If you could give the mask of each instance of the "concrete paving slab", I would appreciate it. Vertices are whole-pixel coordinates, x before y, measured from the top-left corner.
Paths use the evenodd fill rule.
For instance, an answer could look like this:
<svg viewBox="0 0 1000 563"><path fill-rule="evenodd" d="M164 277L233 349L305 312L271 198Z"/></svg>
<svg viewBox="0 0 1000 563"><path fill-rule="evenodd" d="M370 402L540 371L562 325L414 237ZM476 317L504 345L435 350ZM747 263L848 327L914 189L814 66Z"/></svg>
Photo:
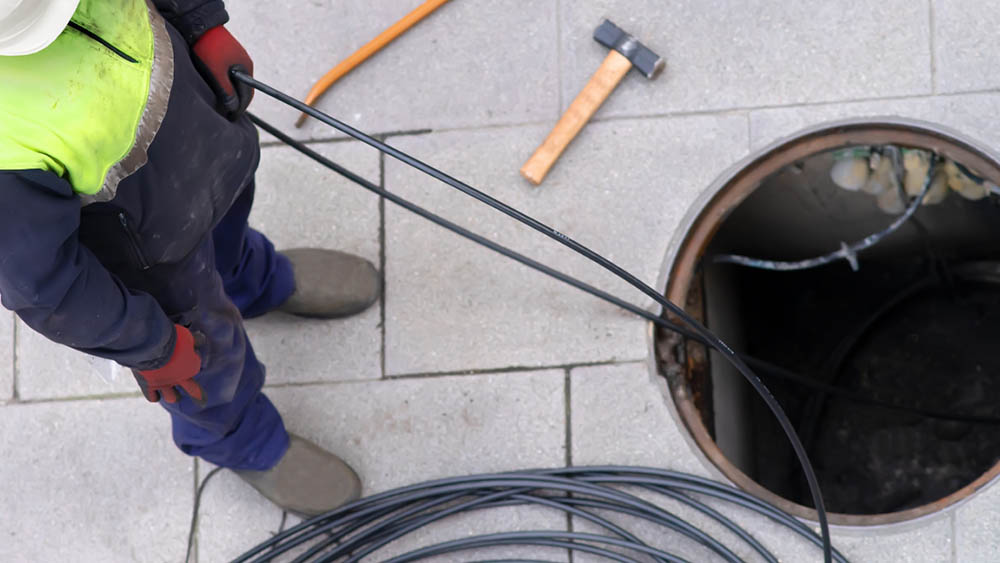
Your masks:
<svg viewBox="0 0 1000 563"><path fill-rule="evenodd" d="M834 544L851 562L897 563L940 562L955 561L964 563L968 559L954 557L955 542L952 532L952 523L949 515L931 517L919 522L903 524L892 527L875 530L854 529L850 530L835 530L833 540Z"/></svg>
<svg viewBox="0 0 1000 563"><path fill-rule="evenodd" d="M255 203L250 219L251 226L267 234L277 248L304 246L338 248L377 261L379 250L379 222L378 197L320 165L289 147L264 147L262 151L261 162L256 175ZM309 143L310 148L375 183L379 183L379 153L357 141Z"/></svg>
<svg viewBox="0 0 1000 563"><path fill-rule="evenodd" d="M654 379L644 362L627 364L576 368L571 371L570 384L570 411L572 462L575 466L608 464L658 467L711 477L708 467L696 456L687 436L675 420L664 397L665 383Z"/></svg>
<svg viewBox="0 0 1000 563"><path fill-rule="evenodd" d="M936 92L943 93L997 88L1000 84L998 76L1000 51L994 39L996 29L1000 22L1000 2L993 0L979 0L972 2L955 2L931 0L931 8L934 22L933 37Z"/></svg>
<svg viewBox="0 0 1000 563"><path fill-rule="evenodd" d="M380 314L378 304L360 315L345 319L327 321L301 318L279 313L247 321L246 327L256 354L267 369L267 385L374 379L381 377L381 354Z"/></svg>
<svg viewBox="0 0 1000 563"><path fill-rule="evenodd" d="M9 405L0 409L0 481L5 484L0 489L0 522L5 540L0 543L0 561L110 561L175 562L183 560L193 496L192 460L177 450L170 439L169 418L163 410L140 399L119 399L99 401L78 401L25 405Z"/></svg>
<svg viewBox="0 0 1000 563"><path fill-rule="evenodd" d="M954 518L956 561L964 563L983 563L997 561L1000 556L1000 537L996 534L1000 526L1000 515L996 510L1000 497L1000 487L995 481L970 499L970 500L955 511Z"/></svg>
<svg viewBox="0 0 1000 563"><path fill-rule="evenodd" d="M561 466L565 460L564 403L564 379L562 370L461 377L455 376L381 382L363 382L329 386L272 389L267 392L283 414L288 428L343 456L363 477L366 495L425 480L481 472Z"/></svg>
<svg viewBox="0 0 1000 563"><path fill-rule="evenodd" d="M832 3L819 0L781 4L780 9L768 2L705 2L693 0L666 3L655 0L606 0L595 2L567 2L562 4L562 104L567 106L608 53L590 37L596 27L606 16L667 60L665 73L652 83L635 73L627 77L600 111L599 116L630 116L895 96L931 93L929 11L925 3L894 0L878 3L858 1Z"/></svg>
<svg viewBox="0 0 1000 563"><path fill-rule="evenodd" d="M361 129L376 132L518 123L554 119L558 113L557 4L554 0L527 0L518 3L518 9L487 0L467 0L446 4L338 82L318 103L318 107ZM257 1L228 3L231 19L229 26L255 59L255 76L295 96L304 97L314 82L345 58L422 3L415 0L372 2L353 0L334 3L299 2L277 9L275 2ZM290 128L298 114L258 95L251 110L302 137L330 138L334 131L313 121L300 130Z"/></svg>
<svg viewBox="0 0 1000 563"><path fill-rule="evenodd" d="M76 397L98 397L112 394L135 393L138 397L139 391L131 372L112 361L87 355L65 346L52 342L17 319L17 331L18 337L16 345L18 394L20 400L37 400Z"/></svg>
<svg viewBox="0 0 1000 563"><path fill-rule="evenodd" d="M746 154L746 120L740 115L593 123L585 129L540 188L531 186L517 172L547 131L540 127L503 128L392 138L392 143L593 248L649 283L655 282L664 251L678 222L698 193L727 165ZM632 360L645 357L644 325L637 318L453 235L391 204L386 208L386 373L401 374ZM652 304L641 293L569 250L505 216L395 161L386 161L386 180L388 188L473 230L561 270L643 306Z"/></svg>
<svg viewBox="0 0 1000 563"><path fill-rule="evenodd" d="M494 471L561 466L565 462L564 373L560 370L491 375L429 378L271 388L267 392L283 414L287 427L345 458L362 476L366 495L430 479ZM266 538L278 525L281 515L265 503L254 490L235 479L220 475L207 486L202 508L201 560L215 561L233 557ZM448 534L481 528L490 530L521 521L535 528L553 521L552 515L530 516L534 511L477 515L461 524L434 528L412 541L443 541ZM393 548L411 549L417 545L408 540ZM566 522L562 517L553 519L561 525Z"/></svg>
<svg viewBox="0 0 1000 563"><path fill-rule="evenodd" d="M306 158L292 149L275 147L263 149L261 164L257 174L257 191L250 224L267 235L278 248L313 247L336 249L356 254L379 265L381 219L377 197ZM268 367L268 384L373 379L381 377L381 305L377 304L359 316L331 321L305 320L278 313L247 321L246 327L258 356ZM375 183L379 182L379 156L374 150L355 142L314 143L313 149Z"/></svg>
<svg viewBox="0 0 1000 563"><path fill-rule="evenodd" d="M8 311L0 309L0 404L12 399L14 395L14 315Z"/></svg>
<svg viewBox="0 0 1000 563"><path fill-rule="evenodd" d="M949 127L972 137L988 146L998 146L1000 142L1000 133L984 116L995 115L1000 109L1000 94L965 94L961 95L917 98L838 104L829 104L750 111L751 144L755 150L810 126L830 121L854 117L881 116L904 117L928 121Z"/></svg>

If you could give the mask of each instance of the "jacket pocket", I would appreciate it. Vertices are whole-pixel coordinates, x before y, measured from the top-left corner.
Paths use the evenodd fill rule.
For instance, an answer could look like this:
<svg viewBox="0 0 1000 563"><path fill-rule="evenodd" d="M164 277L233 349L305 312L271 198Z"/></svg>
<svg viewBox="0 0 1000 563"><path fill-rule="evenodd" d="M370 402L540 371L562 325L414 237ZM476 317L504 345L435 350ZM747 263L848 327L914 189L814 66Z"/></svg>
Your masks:
<svg viewBox="0 0 1000 563"><path fill-rule="evenodd" d="M142 250L138 237L131 228L124 212L118 212L118 218L119 222L125 234L125 237L135 266L142 270L148 270L151 266Z"/></svg>

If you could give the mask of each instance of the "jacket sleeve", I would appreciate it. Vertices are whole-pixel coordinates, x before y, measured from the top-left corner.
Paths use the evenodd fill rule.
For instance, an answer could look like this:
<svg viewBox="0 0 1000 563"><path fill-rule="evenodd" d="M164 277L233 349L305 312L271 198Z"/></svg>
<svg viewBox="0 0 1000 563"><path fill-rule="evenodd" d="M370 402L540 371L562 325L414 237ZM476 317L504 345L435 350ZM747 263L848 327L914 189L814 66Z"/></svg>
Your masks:
<svg viewBox="0 0 1000 563"><path fill-rule="evenodd" d="M189 45L193 44L206 31L214 27L225 24L229 18L222 0L153 0L154 5L164 18L172 24L182 35Z"/></svg>
<svg viewBox="0 0 1000 563"><path fill-rule="evenodd" d="M49 339L89 354L114 360L123 365L137 369L152 369L165 365L173 348L175 336L174 325L155 300L147 294L129 290L101 264L93 253L79 242L80 203L67 181L50 172L30 169L26 171L0 171L0 299L5 307L14 311L26 324Z"/></svg>

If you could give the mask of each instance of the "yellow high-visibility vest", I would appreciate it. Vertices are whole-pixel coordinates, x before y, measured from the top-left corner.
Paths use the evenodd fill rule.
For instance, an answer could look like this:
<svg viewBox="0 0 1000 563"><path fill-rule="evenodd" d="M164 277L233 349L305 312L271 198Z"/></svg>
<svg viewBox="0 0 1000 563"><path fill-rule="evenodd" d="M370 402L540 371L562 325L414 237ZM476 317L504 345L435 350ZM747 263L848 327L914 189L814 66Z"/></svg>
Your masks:
<svg viewBox="0 0 1000 563"><path fill-rule="evenodd" d="M173 76L173 50L162 16L145 0L82 0L69 25L52 44L39 52L27 56L0 57L0 170L45 169L65 178L86 203L113 199L119 182L146 163L146 152L165 115Z"/></svg>

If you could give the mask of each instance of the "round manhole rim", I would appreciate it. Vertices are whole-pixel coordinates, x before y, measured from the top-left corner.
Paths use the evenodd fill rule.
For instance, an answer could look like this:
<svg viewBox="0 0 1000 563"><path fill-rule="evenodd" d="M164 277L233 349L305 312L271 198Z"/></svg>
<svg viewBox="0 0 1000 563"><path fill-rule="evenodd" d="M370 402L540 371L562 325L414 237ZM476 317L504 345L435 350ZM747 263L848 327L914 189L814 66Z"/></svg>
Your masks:
<svg viewBox="0 0 1000 563"><path fill-rule="evenodd" d="M728 214L772 174L809 156L843 147L861 145L895 144L930 150L970 166L991 182L1000 185L1000 158L982 143L948 127L926 121L907 118L875 116L844 119L812 126L753 151L721 174L698 197L679 224L667 249L655 288L675 303L683 303L689 289L695 264ZM756 482L731 463L711 437L686 388L667 380L660 371L657 350L657 328L650 322L647 329L648 365L653 377L663 383L660 387L672 416L684 432L696 456L736 486L798 517L815 522L818 518L815 510L777 495ZM953 493L933 502L902 511L869 515L828 513L830 524L843 526L868 527L907 523L937 515L964 502L1000 476L1000 461L979 477Z"/></svg>

